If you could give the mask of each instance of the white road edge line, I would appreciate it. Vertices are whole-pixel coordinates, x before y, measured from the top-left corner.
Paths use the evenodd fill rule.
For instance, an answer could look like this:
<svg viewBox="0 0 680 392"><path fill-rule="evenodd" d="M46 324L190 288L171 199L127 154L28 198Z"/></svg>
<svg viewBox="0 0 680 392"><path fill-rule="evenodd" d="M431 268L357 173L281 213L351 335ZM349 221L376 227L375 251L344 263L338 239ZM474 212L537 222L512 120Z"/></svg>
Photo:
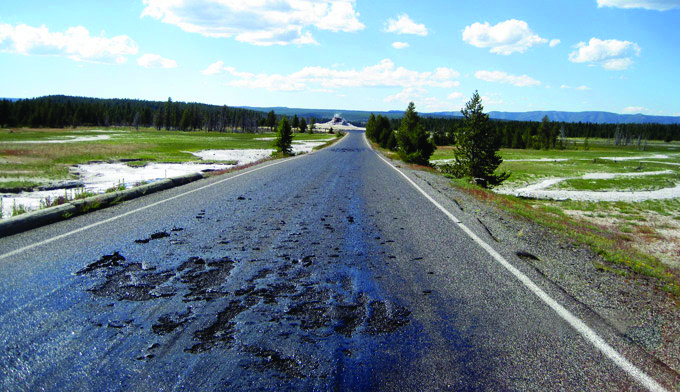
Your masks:
<svg viewBox="0 0 680 392"><path fill-rule="evenodd" d="M4 254L0 255L0 260L7 258L32 249L61 239L69 236L92 228L103 224L111 222L129 215L137 213L141 211L170 201L200 191L254 172L297 159L304 156L314 154L312 153L299 155L291 158L279 160L270 164L258 167L218 181L153 203L101 221L85 226L63 234L14 250Z"/></svg>
<svg viewBox="0 0 680 392"><path fill-rule="evenodd" d="M429 195L404 173L393 165L380 154L375 154L390 167L396 171L402 176L429 201L465 232L468 236L485 250L500 264L513 275L526 287L537 296L573 328L601 352L623 370L650 391L667 391L663 386L629 361L612 347L591 328L561 305L540 288L528 277L512 265L488 244L479 237L457 218ZM372 148L364 134L364 140L370 149Z"/></svg>

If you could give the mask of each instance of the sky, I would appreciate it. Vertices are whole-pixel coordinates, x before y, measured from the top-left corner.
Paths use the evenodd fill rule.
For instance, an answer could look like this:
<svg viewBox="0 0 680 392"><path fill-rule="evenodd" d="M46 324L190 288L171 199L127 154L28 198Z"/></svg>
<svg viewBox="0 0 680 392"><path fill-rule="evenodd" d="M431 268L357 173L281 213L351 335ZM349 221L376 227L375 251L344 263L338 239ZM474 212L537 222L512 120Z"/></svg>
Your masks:
<svg viewBox="0 0 680 392"><path fill-rule="evenodd" d="M0 2L0 98L28 98L57 94L92 97L182 101L237 106L312 108L367 111L404 110L412 100L420 112L459 111L477 89L487 110L526 112L535 110L594 111L680 116L680 0L516 0L512 1L408 0L94 0L90 1L10 0Z"/></svg>

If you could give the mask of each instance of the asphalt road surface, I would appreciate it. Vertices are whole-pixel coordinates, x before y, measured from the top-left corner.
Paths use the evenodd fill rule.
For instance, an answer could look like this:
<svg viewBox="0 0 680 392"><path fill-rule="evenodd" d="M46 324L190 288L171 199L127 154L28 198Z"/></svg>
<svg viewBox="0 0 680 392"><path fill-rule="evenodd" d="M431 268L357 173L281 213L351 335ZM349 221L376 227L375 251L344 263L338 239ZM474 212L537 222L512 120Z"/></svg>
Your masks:
<svg viewBox="0 0 680 392"><path fill-rule="evenodd" d="M640 377L660 375L659 366L522 262L512 250L495 243L472 220L466 226L558 303L634 364L633 371L614 362L521 281L367 145L363 133L351 132L345 139L325 150L184 186L0 240L0 390L356 390L642 390L659 386L641 383ZM454 202L435 192L430 197L455 216L459 213Z"/></svg>

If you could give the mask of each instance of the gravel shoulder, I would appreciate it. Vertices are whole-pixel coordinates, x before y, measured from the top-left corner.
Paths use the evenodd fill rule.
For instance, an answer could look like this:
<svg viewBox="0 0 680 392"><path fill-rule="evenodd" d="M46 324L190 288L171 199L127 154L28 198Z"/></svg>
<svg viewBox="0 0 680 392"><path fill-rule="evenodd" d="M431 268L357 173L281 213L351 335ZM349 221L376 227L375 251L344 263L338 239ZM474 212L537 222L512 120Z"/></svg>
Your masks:
<svg viewBox="0 0 680 392"><path fill-rule="evenodd" d="M659 291L651 280L643 276L624 278L609 272L600 271L595 266L595 262L604 262L599 256L585 246L579 246L536 223L513 215L489 203L482 201L459 189L446 177L428 171L405 169L402 164L401 169L407 171L410 176L418 178L429 185L434 191L455 202L462 210L459 217L464 221L476 221L483 226L497 244L506 248L516 249L517 256L570 297L585 306L600 317L622 337L636 344L670 370L680 376L680 319L677 305L670 300L666 293Z"/></svg>

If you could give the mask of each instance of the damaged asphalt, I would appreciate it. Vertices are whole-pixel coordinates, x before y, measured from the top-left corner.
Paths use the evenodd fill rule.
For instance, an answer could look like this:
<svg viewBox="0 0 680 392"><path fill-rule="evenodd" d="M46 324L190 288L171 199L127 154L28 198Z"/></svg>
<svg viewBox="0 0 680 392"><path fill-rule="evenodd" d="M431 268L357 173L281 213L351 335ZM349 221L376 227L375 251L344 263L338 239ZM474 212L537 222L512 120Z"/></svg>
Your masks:
<svg viewBox="0 0 680 392"><path fill-rule="evenodd" d="M0 255L91 224L88 229L0 260L0 389L7 390L417 390L639 390L638 384L577 334L382 161L365 143L362 133L354 132L330 148L239 175L229 181L215 178L168 190L97 212L0 240ZM469 225L560 302L592 325L611 345L625 353L637 365L667 383L678 382L626 340L523 263L534 254L497 243L481 222ZM432 196L456 214L460 209L442 194ZM153 206L103 224L96 223L147 205ZM154 203L200 187L205 189L159 204Z"/></svg>

